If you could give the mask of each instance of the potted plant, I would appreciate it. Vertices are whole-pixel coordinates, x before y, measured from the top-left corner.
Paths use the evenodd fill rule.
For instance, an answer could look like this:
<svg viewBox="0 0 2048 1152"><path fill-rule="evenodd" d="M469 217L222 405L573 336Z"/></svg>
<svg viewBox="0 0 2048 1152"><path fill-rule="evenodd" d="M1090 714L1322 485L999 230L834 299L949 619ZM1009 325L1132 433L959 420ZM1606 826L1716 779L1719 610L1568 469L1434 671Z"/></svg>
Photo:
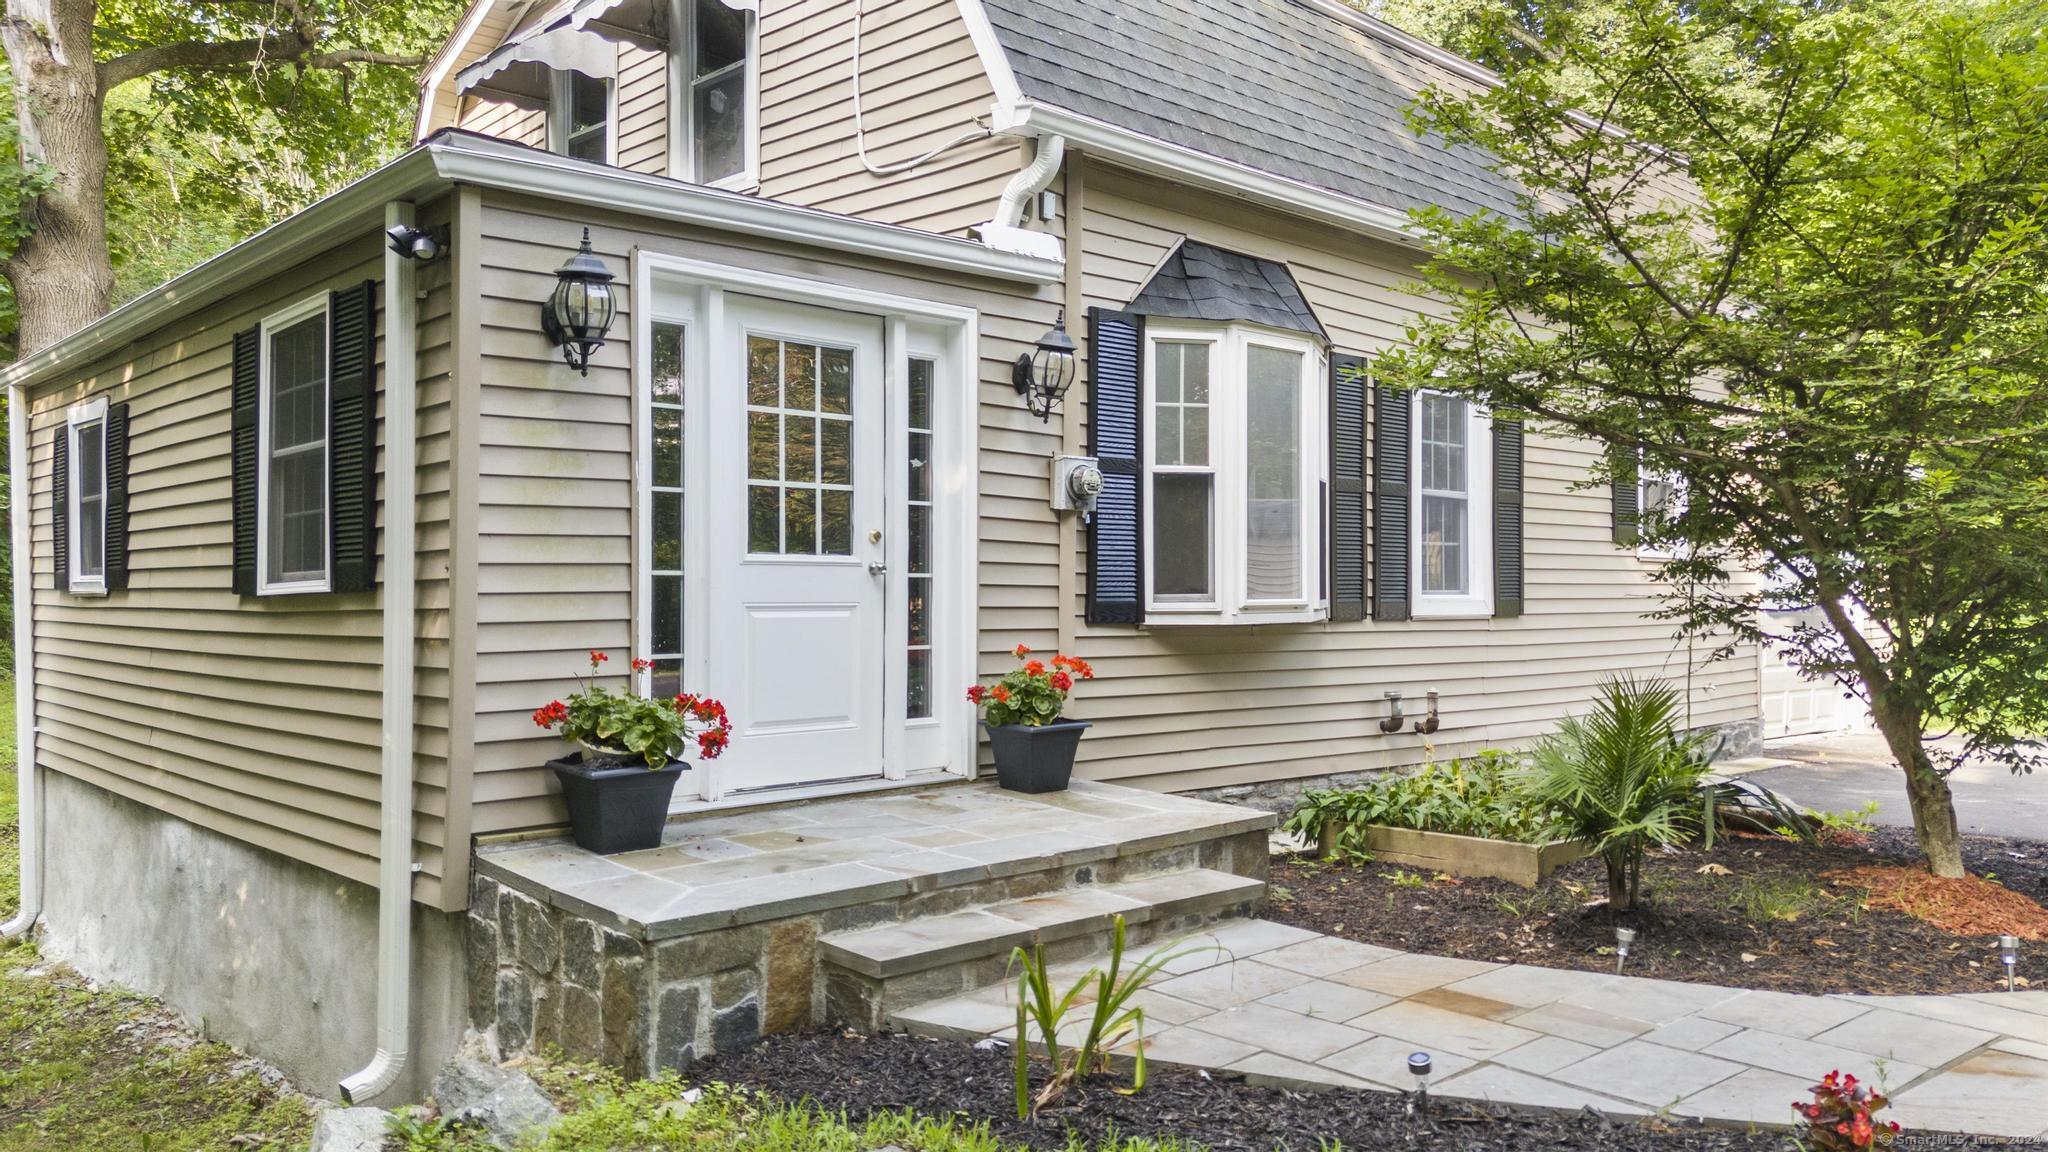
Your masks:
<svg viewBox="0 0 2048 1152"><path fill-rule="evenodd" d="M566 700L555 700L533 713L535 724L579 745L581 750L547 763L556 774L569 810L575 843L592 853L607 854L658 847L675 784L687 766L682 755L693 740L702 760L715 759L729 742L730 725L721 702L688 694L660 700L644 697L627 688L616 691L594 682L608 656L596 649L589 653L591 678ZM652 667L651 661L634 659L631 666L635 675Z"/></svg>
<svg viewBox="0 0 2048 1152"><path fill-rule="evenodd" d="M1020 644L1013 651L1021 665L993 685L975 685L967 690L967 699L983 711L983 727L988 731L1000 786L1029 794L1057 791L1068 787L1079 740L1091 722L1065 719L1060 713L1076 679L1093 679L1093 669L1085 660L1055 654L1049 663L1031 658L1031 649Z"/></svg>

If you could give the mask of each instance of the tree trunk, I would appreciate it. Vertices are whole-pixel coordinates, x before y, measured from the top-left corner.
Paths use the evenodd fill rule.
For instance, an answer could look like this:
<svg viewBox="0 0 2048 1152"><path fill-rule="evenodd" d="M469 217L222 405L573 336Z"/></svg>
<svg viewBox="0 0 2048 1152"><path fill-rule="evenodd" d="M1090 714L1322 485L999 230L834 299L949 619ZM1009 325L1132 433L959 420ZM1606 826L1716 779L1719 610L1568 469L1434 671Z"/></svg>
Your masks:
<svg viewBox="0 0 2048 1152"><path fill-rule="evenodd" d="M1872 693L1872 715L1892 754L1906 776L1916 838L1933 876L1956 878L1966 875L1960 854L1958 823L1948 782L1934 768L1922 742L1918 715L1906 716L1881 693Z"/></svg>
<svg viewBox="0 0 2048 1152"><path fill-rule="evenodd" d="M0 31L14 75L23 161L49 171L54 183L26 210L31 231L1 268L13 286L19 310L19 350L22 355L41 349L106 313L112 299L113 277L105 224L106 145L98 70L92 55L91 33L96 11L96 0L8 0L6 25Z"/></svg>
<svg viewBox="0 0 2048 1152"><path fill-rule="evenodd" d="M1634 907L1634 894L1625 853L1617 849L1609 852L1604 856L1607 872L1607 886L1610 911L1616 913L1632 911Z"/></svg>

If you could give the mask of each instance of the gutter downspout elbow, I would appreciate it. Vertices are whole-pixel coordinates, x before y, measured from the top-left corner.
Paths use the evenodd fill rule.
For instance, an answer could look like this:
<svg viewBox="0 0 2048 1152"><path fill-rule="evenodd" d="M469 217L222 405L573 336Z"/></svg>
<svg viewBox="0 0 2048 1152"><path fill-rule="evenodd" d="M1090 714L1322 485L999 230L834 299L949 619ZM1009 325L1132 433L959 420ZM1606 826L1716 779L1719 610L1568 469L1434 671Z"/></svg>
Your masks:
<svg viewBox="0 0 2048 1152"><path fill-rule="evenodd" d="M382 739L380 809L378 933L376 944L376 1053L368 1065L339 1083L340 1096L351 1105L380 1096L398 1082L408 1063L411 1030L414 738L414 629L416 553L417 316L416 261L386 249L384 260L385 493L384 498ZM394 201L386 205L386 227L415 224L413 204Z"/></svg>
<svg viewBox="0 0 2048 1152"><path fill-rule="evenodd" d="M978 229L983 244L989 248L1058 260L1064 257L1059 237L1048 233L1030 231L1021 227L1029 202L1050 185L1062 167L1066 146L1065 138L1054 133L1038 136L1035 157L1011 178L1001 195L995 218Z"/></svg>
<svg viewBox="0 0 2048 1152"><path fill-rule="evenodd" d="M42 877L45 841L36 736L33 559L31 525L33 492L31 470L30 402L27 388L16 386L9 389L10 521L13 563L13 588L16 730L18 735L17 778L19 834L19 909L15 917L0 925L0 941L12 941L31 933L41 913L43 890Z"/></svg>

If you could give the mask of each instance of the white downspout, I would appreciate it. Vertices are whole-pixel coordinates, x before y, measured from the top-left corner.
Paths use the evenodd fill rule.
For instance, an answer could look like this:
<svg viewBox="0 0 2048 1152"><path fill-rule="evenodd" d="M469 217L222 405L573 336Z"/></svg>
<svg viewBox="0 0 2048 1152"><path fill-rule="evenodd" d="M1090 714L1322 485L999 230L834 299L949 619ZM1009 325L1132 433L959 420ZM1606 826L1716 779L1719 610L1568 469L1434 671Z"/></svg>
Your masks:
<svg viewBox="0 0 2048 1152"><path fill-rule="evenodd" d="M42 901L43 829L40 781L37 760L33 607L33 562L31 520L33 494L30 453L30 403L27 389L17 386L9 391L10 491L16 696L15 700L18 753L16 768L19 805L19 913L0 927L0 940L13 940L31 932L40 914Z"/></svg>
<svg viewBox="0 0 2048 1152"><path fill-rule="evenodd" d="M1048 134L1039 136L1033 160L1012 177L1001 196L995 218L978 229L982 243L989 248L1058 260L1063 256L1060 238L1050 233L1030 231L1021 227L1028 204L1049 186L1060 170L1066 146L1064 136Z"/></svg>
<svg viewBox="0 0 2048 1152"><path fill-rule="evenodd" d="M417 397L415 261L386 249L384 260L384 399L383 658L376 1026L378 1048L370 1063L338 1085L344 1101L355 1104L377 1097L395 1084L408 1062L411 1027L414 735L414 626L416 550L416 431ZM386 206L386 227L414 224L414 206L403 201Z"/></svg>

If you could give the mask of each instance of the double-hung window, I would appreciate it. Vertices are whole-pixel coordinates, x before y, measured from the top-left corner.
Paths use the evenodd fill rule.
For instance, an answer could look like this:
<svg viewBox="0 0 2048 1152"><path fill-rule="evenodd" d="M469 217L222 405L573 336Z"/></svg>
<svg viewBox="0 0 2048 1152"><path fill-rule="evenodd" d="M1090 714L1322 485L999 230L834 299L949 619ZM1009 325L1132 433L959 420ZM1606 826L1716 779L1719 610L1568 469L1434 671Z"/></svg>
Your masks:
<svg viewBox="0 0 2048 1152"><path fill-rule="evenodd" d="M264 320L261 326L261 419L258 425L258 591L265 595L329 590L329 447L330 431L328 299L324 293Z"/></svg>
<svg viewBox="0 0 2048 1152"><path fill-rule="evenodd" d="M1638 551L1643 558L1660 560L1674 557L1677 553L1670 535L1671 523L1685 512L1687 495L1682 477L1677 473L1650 467L1639 450L1637 468Z"/></svg>
<svg viewBox="0 0 2048 1152"><path fill-rule="evenodd" d="M602 163L614 163L614 85L611 79L587 76L572 69L554 72L553 98L549 110L549 133L551 150L570 157Z"/></svg>
<svg viewBox="0 0 2048 1152"><path fill-rule="evenodd" d="M1412 547L1413 616L1420 617L1490 616L1493 610L1491 421L1485 412L1465 398L1429 391L1412 393Z"/></svg>
<svg viewBox="0 0 2048 1152"><path fill-rule="evenodd" d="M673 0L677 5L671 25L679 31L672 44L672 121L678 126L670 175L703 184L739 189L755 184L758 165L758 32L754 15L720 0Z"/></svg>
<svg viewBox="0 0 2048 1152"><path fill-rule="evenodd" d="M1220 327L1156 319L1147 328L1145 382L1147 620L1156 623L1251 623L1314 619L1321 615L1319 490L1324 468L1320 426L1321 349L1297 334L1242 325Z"/></svg>
<svg viewBox="0 0 2048 1152"><path fill-rule="evenodd" d="M68 556L61 559L68 564L68 591L77 594L99 594L107 591L106 570L108 468L107 464L107 402L103 397L77 406L70 411L63 434L68 437Z"/></svg>

